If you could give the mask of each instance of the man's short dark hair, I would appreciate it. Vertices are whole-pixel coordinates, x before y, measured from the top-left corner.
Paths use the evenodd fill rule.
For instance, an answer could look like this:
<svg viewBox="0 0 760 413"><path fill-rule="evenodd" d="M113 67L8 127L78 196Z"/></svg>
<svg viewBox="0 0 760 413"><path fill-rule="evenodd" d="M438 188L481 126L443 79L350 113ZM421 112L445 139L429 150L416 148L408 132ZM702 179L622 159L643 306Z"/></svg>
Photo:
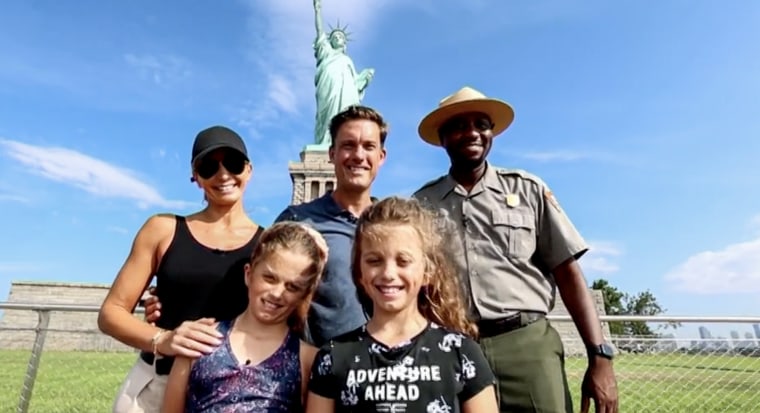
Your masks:
<svg viewBox="0 0 760 413"><path fill-rule="evenodd" d="M338 131L343 124L349 121L358 120L368 120L376 123L380 130L380 139L381 145L384 145L388 132L388 126L380 113L374 109L365 106L357 105L352 105L334 116L331 120L329 129L331 137L331 147L334 146Z"/></svg>

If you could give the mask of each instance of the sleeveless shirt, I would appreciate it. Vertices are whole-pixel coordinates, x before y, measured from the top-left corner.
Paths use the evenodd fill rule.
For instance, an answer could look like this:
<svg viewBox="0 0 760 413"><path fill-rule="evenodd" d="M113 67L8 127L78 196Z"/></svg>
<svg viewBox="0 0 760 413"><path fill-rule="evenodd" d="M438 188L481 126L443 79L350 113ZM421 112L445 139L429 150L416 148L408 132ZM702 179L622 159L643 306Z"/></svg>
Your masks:
<svg viewBox="0 0 760 413"><path fill-rule="evenodd" d="M260 412L264 413L285 412L300 412L302 408L301 399L301 381L300 340L296 332L289 332L280 347L270 356L257 365L241 365L232 352L229 339L229 334L234 321L219 322L218 329L224 336L224 342L211 353L196 360L189 374L185 412L190 413L200 412L211 413L242 412Z"/></svg>
<svg viewBox="0 0 760 413"><path fill-rule="evenodd" d="M178 327L182 322L210 316L219 320L233 319L246 309L248 302L247 288L244 279L244 265L249 262L254 248L263 231L260 226L248 243L234 250L220 250L210 248L198 242L189 231L185 216L176 216L176 225L174 237L163 257L156 273L157 284L156 293L162 305L161 314L156 326L169 330Z"/></svg>

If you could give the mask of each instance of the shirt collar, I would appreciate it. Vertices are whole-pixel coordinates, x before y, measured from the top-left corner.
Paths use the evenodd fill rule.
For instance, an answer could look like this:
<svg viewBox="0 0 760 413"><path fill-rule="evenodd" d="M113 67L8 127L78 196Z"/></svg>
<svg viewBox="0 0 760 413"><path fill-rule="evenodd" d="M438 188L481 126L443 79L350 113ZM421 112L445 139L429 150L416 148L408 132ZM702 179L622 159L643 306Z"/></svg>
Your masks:
<svg viewBox="0 0 760 413"><path fill-rule="evenodd" d="M333 195L333 191L331 190L326 192L323 196L319 198L319 204L329 215L343 217L354 223L358 221L358 217L357 217L352 213L338 204L332 195ZM376 203L378 199L374 197L371 197L372 203Z"/></svg>
<svg viewBox="0 0 760 413"><path fill-rule="evenodd" d="M469 194L466 194L462 188L457 192L464 196L472 196L482 192L483 188L487 188L499 193L504 193L504 189L496 169L493 167L486 161L485 166L485 171L482 177L475 184ZM451 192L456 190L459 185L450 173L446 175L444 182L444 189L441 193L441 200L448 196Z"/></svg>

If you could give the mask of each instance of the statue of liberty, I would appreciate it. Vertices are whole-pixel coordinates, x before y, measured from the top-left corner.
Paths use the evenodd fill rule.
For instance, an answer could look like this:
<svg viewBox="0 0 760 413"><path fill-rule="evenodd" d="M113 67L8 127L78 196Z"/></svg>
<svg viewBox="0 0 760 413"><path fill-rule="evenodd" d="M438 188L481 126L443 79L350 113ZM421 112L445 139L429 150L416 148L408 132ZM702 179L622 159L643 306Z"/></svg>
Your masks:
<svg viewBox="0 0 760 413"><path fill-rule="evenodd" d="M315 136L314 145L307 145L307 150L325 151L330 147L331 141L329 126L332 117L350 105L355 105L360 103L366 89L374 75L374 69L365 69L357 74L354 64L346 52L346 47L348 40L347 26L332 28L328 35L323 29L321 11L321 0L314 0L315 20L317 35L314 44L316 63L315 83L316 89L316 113Z"/></svg>

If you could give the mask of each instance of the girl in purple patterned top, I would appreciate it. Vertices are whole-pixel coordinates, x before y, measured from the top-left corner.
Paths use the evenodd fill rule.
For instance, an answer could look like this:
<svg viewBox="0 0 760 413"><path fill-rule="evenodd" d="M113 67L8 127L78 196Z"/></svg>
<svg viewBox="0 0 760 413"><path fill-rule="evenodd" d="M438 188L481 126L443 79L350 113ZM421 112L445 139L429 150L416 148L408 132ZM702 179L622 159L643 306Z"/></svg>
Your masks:
<svg viewBox="0 0 760 413"><path fill-rule="evenodd" d="M263 232L245 272L249 303L247 309L235 319L220 321L216 327L223 336L224 342L211 353L194 360L180 357L175 360L167 384L162 413L206 412L211 413L244 412L298 412L303 410L307 381L316 349L299 339L314 290L322 273L327 256L327 246L321 235L305 225L292 222L281 222Z"/></svg>

